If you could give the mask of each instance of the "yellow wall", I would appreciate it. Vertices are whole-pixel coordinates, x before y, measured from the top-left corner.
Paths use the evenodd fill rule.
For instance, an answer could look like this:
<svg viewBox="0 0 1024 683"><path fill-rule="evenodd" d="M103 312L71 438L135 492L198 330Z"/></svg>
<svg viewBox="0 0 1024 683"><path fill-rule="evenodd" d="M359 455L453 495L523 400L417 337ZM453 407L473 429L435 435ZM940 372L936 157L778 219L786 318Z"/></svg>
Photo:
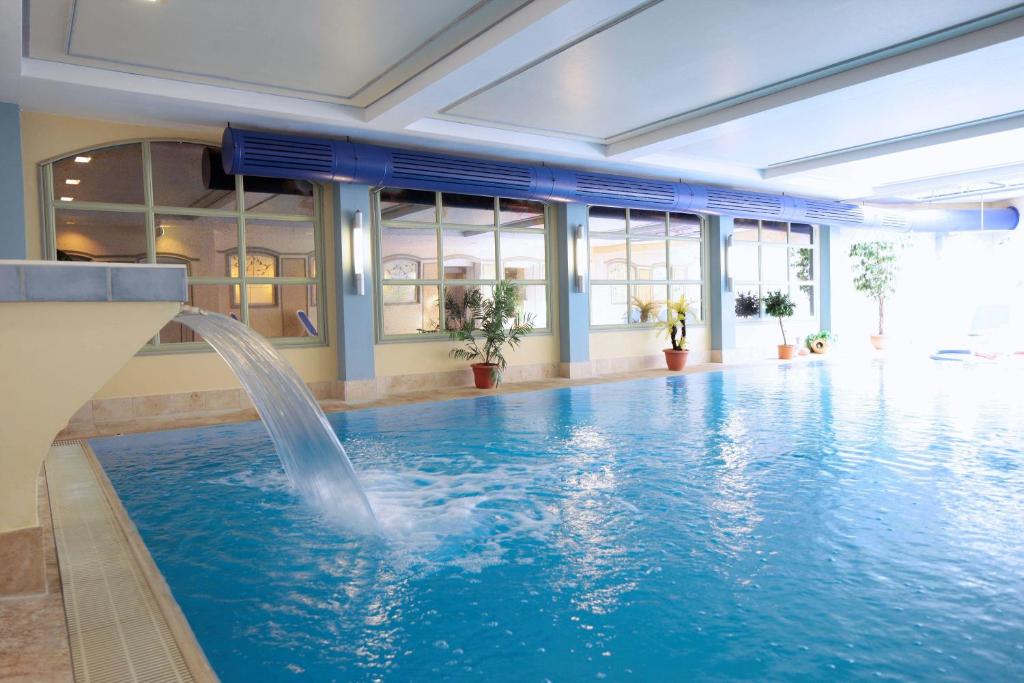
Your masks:
<svg viewBox="0 0 1024 683"><path fill-rule="evenodd" d="M29 259L41 259L43 236L43 222L40 215L39 163L79 150L133 139L154 138L185 139L219 144L221 130L195 127L178 129L134 125L116 122L74 118L35 112L23 112L21 117L25 186L26 236ZM227 366L211 351L135 356L96 393L96 398L148 395L234 388L241 387ZM306 382L317 382L337 380L337 363L333 335L328 334L332 346L282 349L282 353L296 368ZM326 307L329 332L334 310L333 273L329 267L325 273ZM330 229L325 229L325 263L333 263L333 243ZM324 201L324 226L331 225L331 202Z"/></svg>
<svg viewBox="0 0 1024 683"><path fill-rule="evenodd" d="M648 328L632 330L611 330L593 331L590 335L590 356L592 360L601 360L615 358L648 356L660 354L663 349L671 347L669 341L660 331ZM687 331L688 349L694 352L704 352L708 349L709 339L706 326L690 326Z"/></svg>
<svg viewBox="0 0 1024 683"><path fill-rule="evenodd" d="M3 471L0 481L0 532L37 525L36 482L40 466L54 438L72 415L115 370L120 367L179 310L180 304L169 302L42 302L0 303L0 390L0 461Z"/></svg>

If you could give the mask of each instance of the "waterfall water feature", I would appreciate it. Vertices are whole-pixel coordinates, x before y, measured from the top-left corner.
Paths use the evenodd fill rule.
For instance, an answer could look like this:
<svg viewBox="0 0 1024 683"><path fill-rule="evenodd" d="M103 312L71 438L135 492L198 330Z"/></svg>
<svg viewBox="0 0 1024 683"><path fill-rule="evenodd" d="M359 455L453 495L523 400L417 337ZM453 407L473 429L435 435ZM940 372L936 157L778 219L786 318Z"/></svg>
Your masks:
<svg viewBox="0 0 1024 683"><path fill-rule="evenodd" d="M272 438L283 466L293 484L304 497L327 514L357 529L371 531L377 529L374 514L344 449L311 392L290 365L265 338L243 324L225 315L187 308L174 319L199 333L230 367L244 387Z"/></svg>

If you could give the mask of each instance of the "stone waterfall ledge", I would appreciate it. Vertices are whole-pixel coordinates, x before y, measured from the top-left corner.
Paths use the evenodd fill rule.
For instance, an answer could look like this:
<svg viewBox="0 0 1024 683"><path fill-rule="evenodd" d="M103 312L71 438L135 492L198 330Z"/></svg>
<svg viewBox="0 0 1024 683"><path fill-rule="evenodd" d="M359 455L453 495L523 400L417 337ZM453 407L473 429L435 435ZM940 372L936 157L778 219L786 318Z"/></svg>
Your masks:
<svg viewBox="0 0 1024 683"><path fill-rule="evenodd" d="M184 302L188 301L186 280L187 270L183 265L165 264L129 264L82 262L0 260L0 302L21 302L72 301L95 302L171 301Z"/></svg>

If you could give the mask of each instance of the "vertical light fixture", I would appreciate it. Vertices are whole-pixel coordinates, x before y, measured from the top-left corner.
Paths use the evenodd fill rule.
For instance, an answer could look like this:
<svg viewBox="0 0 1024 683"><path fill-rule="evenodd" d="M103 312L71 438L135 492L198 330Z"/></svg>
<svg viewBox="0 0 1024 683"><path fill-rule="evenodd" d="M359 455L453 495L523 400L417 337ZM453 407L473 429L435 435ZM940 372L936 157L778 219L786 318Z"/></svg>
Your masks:
<svg viewBox="0 0 1024 683"><path fill-rule="evenodd" d="M725 282L725 292L733 292L733 278L731 272L731 267L730 262L733 243L733 235L731 234L725 238L725 256L724 260Z"/></svg>
<svg viewBox="0 0 1024 683"><path fill-rule="evenodd" d="M583 224L576 224L574 231L574 251L576 291L580 293L586 293L586 271L588 261L586 251L586 242Z"/></svg>
<svg viewBox="0 0 1024 683"><path fill-rule="evenodd" d="M364 238L363 215L362 210L357 210L354 215L352 229L352 244L353 254L352 262L354 283L356 294L362 296L365 292L364 265Z"/></svg>

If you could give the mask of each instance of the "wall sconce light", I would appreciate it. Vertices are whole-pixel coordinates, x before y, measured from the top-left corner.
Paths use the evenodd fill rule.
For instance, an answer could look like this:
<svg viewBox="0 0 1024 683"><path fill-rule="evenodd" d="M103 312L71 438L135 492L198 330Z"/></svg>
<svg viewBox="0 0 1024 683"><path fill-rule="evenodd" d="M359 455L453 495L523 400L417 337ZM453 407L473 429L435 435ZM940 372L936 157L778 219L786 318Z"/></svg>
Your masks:
<svg viewBox="0 0 1024 683"><path fill-rule="evenodd" d="M352 241L353 257L352 262L354 283L356 294L362 296L365 292L364 263L364 238L363 215L361 210L357 210L354 215L352 229Z"/></svg>
<svg viewBox="0 0 1024 683"><path fill-rule="evenodd" d="M725 242L724 273L724 280L725 290L728 292L733 292L733 278L731 274L731 267L730 263L731 257L731 252L733 244L733 235L731 234L726 237Z"/></svg>
<svg viewBox="0 0 1024 683"><path fill-rule="evenodd" d="M583 224L577 224L574 230L574 251L576 291L580 293L586 293L586 277L588 261L586 251L586 238L584 232Z"/></svg>

